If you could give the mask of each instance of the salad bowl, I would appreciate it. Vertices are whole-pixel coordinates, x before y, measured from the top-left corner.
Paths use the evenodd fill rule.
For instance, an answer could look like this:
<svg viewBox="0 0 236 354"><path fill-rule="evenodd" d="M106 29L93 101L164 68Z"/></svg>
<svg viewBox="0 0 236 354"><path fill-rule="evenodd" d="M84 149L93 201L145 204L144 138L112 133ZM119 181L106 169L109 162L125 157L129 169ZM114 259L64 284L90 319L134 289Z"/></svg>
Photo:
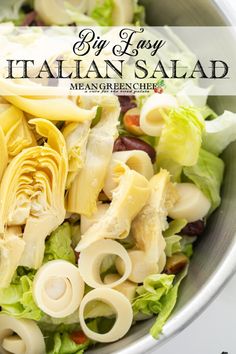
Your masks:
<svg viewBox="0 0 236 354"><path fill-rule="evenodd" d="M236 108L234 96L224 96L228 87L226 81L217 81L221 96L209 96L212 80L206 88L195 85L193 73L202 71L199 59L190 76L183 75L176 77L176 63L181 60L174 60L174 78L191 80L181 86L175 85L168 81L168 75L161 78L151 75L155 80L154 92L145 97L136 94L128 96L104 95L55 95L57 85L60 90L59 75L35 76L50 84L53 77L57 84L47 88L39 84L23 83L24 77L11 81L0 80L2 90L0 120L0 227L1 231L0 256L0 353L53 354L79 353L116 354L148 353L160 347L194 320L220 291L236 269L236 226L234 214L236 195ZM2 3L2 33L23 31L19 41L36 26L44 36L45 26L55 26L68 25L74 34L75 26L100 26L142 25L157 26L180 26L188 35L191 45L185 46L177 36L171 35L181 56L190 60L199 56L192 32L183 26L190 26L202 30L205 38L207 27L231 26L234 22L232 1L214 0L187 0L74 0L67 1L27 0L12 0L16 8ZM217 35L213 27L214 39L206 50L200 50L205 54L214 47L227 42L226 37ZM147 43L155 51L158 47L159 33ZM218 58L211 63L223 62L228 69L225 75L216 77L214 67L212 73L214 79L225 78L229 71L229 65ZM227 33L232 44L236 39L236 33L233 26ZM66 61L53 55L53 64L61 65ZM30 48L40 48L37 35ZM99 49L101 38L97 36L93 49ZM234 46L230 44L230 57L233 64ZM13 43L12 51L19 53L19 48ZM164 55L169 59L171 52L168 47ZM94 60L87 70L93 72ZM109 67L111 60L104 60Z"/></svg>
<svg viewBox="0 0 236 354"><path fill-rule="evenodd" d="M222 156L226 166L225 175L221 193L222 197L221 205L210 218L203 236L195 247L194 255L190 264L188 277L183 282L180 289L178 302L172 315L164 327L163 334L159 340L155 341L148 332L154 321L153 319L141 322L134 326L125 338L115 343L109 345L96 347L91 352L98 354L118 353L120 354L147 353L154 348L158 348L176 335L193 321L207 306L220 291L236 270L236 225L234 216L236 203L236 143L232 143L225 151ZM233 1L228 1L182 0L175 1L173 7L173 1L167 0L143 0L142 4L146 7L147 21L149 25L194 26L228 26L236 23L234 16ZM210 106L220 114L226 109L236 112L235 97L231 96L209 97Z"/></svg>

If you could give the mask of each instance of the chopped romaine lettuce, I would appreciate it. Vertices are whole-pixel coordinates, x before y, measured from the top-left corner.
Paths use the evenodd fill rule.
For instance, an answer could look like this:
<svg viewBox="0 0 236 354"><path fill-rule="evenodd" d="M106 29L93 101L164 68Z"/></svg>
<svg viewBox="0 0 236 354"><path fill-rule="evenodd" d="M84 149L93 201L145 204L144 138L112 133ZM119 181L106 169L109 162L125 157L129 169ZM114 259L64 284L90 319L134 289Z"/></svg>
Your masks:
<svg viewBox="0 0 236 354"><path fill-rule="evenodd" d="M91 14L91 16L99 25L104 26L111 26L113 25L112 20L113 4L113 0L104 0L101 4L97 4L97 5L93 10Z"/></svg>
<svg viewBox="0 0 236 354"><path fill-rule="evenodd" d="M171 176L171 181L173 182L177 182L177 183L181 182L181 176L183 168L183 166L169 158L164 158L166 157L161 158L158 154L157 159L157 170L159 171L161 168L164 169L168 170Z"/></svg>
<svg viewBox="0 0 236 354"><path fill-rule="evenodd" d="M134 0L134 18L133 22L135 26L141 26L145 25L145 10L144 6L138 4L138 0Z"/></svg>
<svg viewBox="0 0 236 354"><path fill-rule="evenodd" d="M111 317L113 318L103 317L98 317L89 321L86 322L88 328L94 332L104 334L110 331L114 324L116 320L115 316Z"/></svg>
<svg viewBox="0 0 236 354"><path fill-rule="evenodd" d="M210 213L214 211L220 204L221 200L220 193L220 189L223 178L224 168L224 163L222 160L211 153L202 149L201 148L198 160L196 165L189 167L185 167L183 170L185 176L196 184L202 191L211 202L211 206Z"/></svg>
<svg viewBox="0 0 236 354"><path fill-rule="evenodd" d="M202 132L204 128L204 121L201 114L197 109L191 108L181 107L170 112L169 116L165 115L165 123L159 142L157 149L159 163L162 168L162 162L166 160L171 160L182 166L194 166L197 162L202 140Z"/></svg>
<svg viewBox="0 0 236 354"><path fill-rule="evenodd" d="M207 105L201 109L201 113L204 119L205 121L205 119L208 120L212 120L216 118L217 118L217 114Z"/></svg>
<svg viewBox="0 0 236 354"><path fill-rule="evenodd" d="M165 252L167 257L171 257L172 255L181 251L181 246L180 244L181 238L182 237L177 235L173 235L165 238L166 243Z"/></svg>
<svg viewBox="0 0 236 354"><path fill-rule="evenodd" d="M181 248L181 252L185 254L188 258L191 258L193 254L193 243L196 241L197 237L183 236L180 242Z"/></svg>
<svg viewBox="0 0 236 354"><path fill-rule="evenodd" d="M192 257L193 253L193 245L191 244L186 244L188 245L184 245L186 246L184 247L182 252L190 259Z"/></svg>
<svg viewBox="0 0 236 354"><path fill-rule="evenodd" d="M170 291L174 279L174 275L159 274L155 274L147 277L144 281L143 285L138 287L136 291L138 295L134 300L132 305L134 314L135 315L140 312L146 315L157 314L162 310L162 300L165 295Z"/></svg>
<svg viewBox="0 0 236 354"><path fill-rule="evenodd" d="M81 239L81 235L80 224L75 223L75 224L70 223L71 226L72 236L71 244L74 249L75 249L75 248Z"/></svg>
<svg viewBox="0 0 236 354"><path fill-rule="evenodd" d="M54 318L48 315L44 314L40 321L39 320L38 324L41 330L44 334L52 335L52 333L61 332L59 333L66 332L70 332L81 329L79 322L79 316L78 311L73 314L63 319Z"/></svg>
<svg viewBox="0 0 236 354"><path fill-rule="evenodd" d="M163 237L169 237L173 235L178 234L187 224L187 220L183 219L175 219L170 222L169 225L168 229L164 231L163 235L165 236Z"/></svg>
<svg viewBox="0 0 236 354"><path fill-rule="evenodd" d="M116 255L107 255L103 260L101 264L100 271L102 277L106 277L104 276L111 273L116 273L115 261L117 257Z"/></svg>
<svg viewBox="0 0 236 354"><path fill-rule="evenodd" d="M230 111L225 111L222 115L215 119L214 120L206 121L206 126L205 133L203 136L203 145L204 149L217 155L221 154L226 147L232 142L236 140L236 113L228 112Z"/></svg>
<svg viewBox="0 0 236 354"><path fill-rule="evenodd" d="M77 344L71 339L70 334L66 333L62 333L56 332L53 337L52 335L45 336L45 338L47 354L81 354L87 349L89 345L89 341L85 341L87 342L81 344Z"/></svg>
<svg viewBox="0 0 236 354"><path fill-rule="evenodd" d="M165 236L166 245L165 252L168 257L170 257L174 254L180 252L181 252L181 241L182 237L178 235L175 234L177 234L186 226L187 222L185 219L177 219L170 222L169 225L168 229L163 232L164 238Z"/></svg>
<svg viewBox="0 0 236 354"><path fill-rule="evenodd" d="M107 304L103 302L99 301L91 301L86 307L84 314L85 319L89 319L101 317L115 317L115 313L113 309Z"/></svg>
<svg viewBox="0 0 236 354"><path fill-rule="evenodd" d="M22 7L24 5L28 5L29 9L32 8L33 11L33 0L2 0L0 3L0 22L11 22L15 24L13 25L20 26L21 26L24 21L26 14L23 10Z"/></svg>
<svg viewBox="0 0 236 354"><path fill-rule="evenodd" d="M71 18L71 23L74 23L79 26L97 26L98 24L98 22L96 21L91 17L84 14L75 7L77 6L74 6L70 3L66 1L64 2L66 11Z"/></svg>
<svg viewBox="0 0 236 354"><path fill-rule="evenodd" d="M75 255L73 250L71 246L72 232L71 225L67 222L60 226L54 231L52 233L46 242L45 247L44 262L46 262L57 259L62 259L72 263L75 264Z"/></svg>
<svg viewBox="0 0 236 354"><path fill-rule="evenodd" d="M158 315L155 323L152 327L150 331L150 334L156 339L158 339L162 331L163 327L173 310L177 301L179 287L182 281L186 276L188 271L188 267L186 267L177 277L176 275L175 281L173 286L162 299L162 306L161 310Z"/></svg>
<svg viewBox="0 0 236 354"><path fill-rule="evenodd" d="M23 0L2 0L0 4L0 20L1 22L6 21L11 21L16 20L20 17L21 11L20 12L22 5L27 1Z"/></svg>
<svg viewBox="0 0 236 354"><path fill-rule="evenodd" d="M35 271L30 271L26 272L18 272L14 277L11 284L8 288L0 288L0 305L2 310L1 312L14 317L19 318L23 318L35 320L37 321L40 320L43 314L41 310L37 306L34 301L32 291L32 287Z"/></svg>

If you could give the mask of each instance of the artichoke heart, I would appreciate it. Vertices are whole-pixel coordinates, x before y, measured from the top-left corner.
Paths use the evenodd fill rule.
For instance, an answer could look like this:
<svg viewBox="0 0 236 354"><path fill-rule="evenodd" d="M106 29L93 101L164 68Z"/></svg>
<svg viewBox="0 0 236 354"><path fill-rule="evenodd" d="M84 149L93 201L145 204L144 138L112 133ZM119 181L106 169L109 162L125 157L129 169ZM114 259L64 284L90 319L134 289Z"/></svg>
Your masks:
<svg viewBox="0 0 236 354"><path fill-rule="evenodd" d="M85 162L86 154L86 148L90 130L90 121L87 121L83 123L69 123L63 130L63 134L66 142L68 154L69 168L67 180L66 188L69 189L73 181L83 167Z"/></svg>
<svg viewBox="0 0 236 354"><path fill-rule="evenodd" d="M8 163L8 154L7 145L3 130L2 129L0 125L0 149L1 153L0 164L0 182L6 167Z"/></svg>
<svg viewBox="0 0 236 354"><path fill-rule="evenodd" d="M7 146L8 153L10 159L20 153L24 148L30 147L36 145L36 141L32 131L31 131L22 111L19 109L7 103L0 103L0 126L4 134Z"/></svg>
<svg viewBox="0 0 236 354"><path fill-rule="evenodd" d="M162 232L168 227L167 220L168 210L174 205L178 198L178 194L174 186L170 181L170 175L168 171L163 169L159 173L152 177L149 183L151 190L150 198L145 206L133 221L131 230L136 243L136 247L144 252L149 262L158 263L164 251L166 244Z"/></svg>
<svg viewBox="0 0 236 354"><path fill-rule="evenodd" d="M38 269L42 263L45 245L45 238L57 227L63 222L65 216L64 197L65 187L68 169L67 152L64 138L60 131L50 121L42 119L34 119L29 122L35 125L38 134L48 139L44 146L37 146L26 149L16 156L12 160L8 166L3 177L0 189L0 233L4 234L5 227L11 225L25 225L23 236L25 246L20 265Z"/></svg>
<svg viewBox="0 0 236 354"><path fill-rule="evenodd" d="M111 96L92 97L90 103L92 105L96 105L102 107L101 119L97 125L91 129L88 139L88 141L84 166L81 171L76 177L69 190L68 197L67 209L69 212L81 214L90 217L95 212L96 212L98 196L104 186L107 169L111 160L114 142L118 134L117 129L118 122L120 111L120 105L117 97L110 95Z"/></svg>
<svg viewBox="0 0 236 354"><path fill-rule="evenodd" d="M91 120L95 117L97 108L95 107L89 110L80 107L67 97L59 96L53 96L52 93L45 95L46 88L41 85L28 82L28 84L23 84L21 80L8 80L0 79L1 89L3 91L5 99L21 110L30 114L35 117L46 118L53 121L66 121L83 122L87 120Z"/></svg>
<svg viewBox="0 0 236 354"><path fill-rule="evenodd" d="M101 219L100 219L95 223L82 235L81 240L77 246L75 251L80 251L88 247L92 243L100 239L108 238L115 239L121 239L127 237L130 231L131 223L134 218L140 211L146 203L150 194L150 189L149 184L146 178L135 171L130 169L123 163L118 161L117 170L120 175L120 181L118 187L113 192L113 197L110 206Z"/></svg>
<svg viewBox="0 0 236 354"><path fill-rule="evenodd" d="M22 231L20 226L14 226L6 229L3 237L0 237L0 288L8 287L9 286L24 250L25 243L21 236L22 236Z"/></svg>

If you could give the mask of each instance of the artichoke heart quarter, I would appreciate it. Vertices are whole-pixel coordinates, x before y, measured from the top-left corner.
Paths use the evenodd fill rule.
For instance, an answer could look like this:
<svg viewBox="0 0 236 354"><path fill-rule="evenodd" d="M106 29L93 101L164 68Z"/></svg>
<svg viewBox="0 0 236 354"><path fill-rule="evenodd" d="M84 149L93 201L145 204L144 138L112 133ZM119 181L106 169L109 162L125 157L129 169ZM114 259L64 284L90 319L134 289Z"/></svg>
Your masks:
<svg viewBox="0 0 236 354"><path fill-rule="evenodd" d="M34 135L30 129L26 119L22 111L14 106L7 103L0 103L0 127L1 127L5 137L9 158L10 159L20 153L24 148L31 147L36 145L36 141Z"/></svg>
<svg viewBox="0 0 236 354"><path fill-rule="evenodd" d="M120 171L118 172L125 171L121 175L119 185L113 192L112 202L102 218L95 223L82 235L81 240L75 250L79 252L86 248L92 243L100 239L108 238L115 239L122 239L128 236L132 222L135 217L140 211L146 203L150 194L150 189L148 181L145 177L133 170L129 169L126 165L119 161L116 167Z"/></svg>
<svg viewBox="0 0 236 354"><path fill-rule="evenodd" d="M10 284L12 278L18 265L24 250L25 243L21 236L22 234L21 227L17 226L15 227L10 227L6 229L3 237L0 237L0 288L8 287Z"/></svg>
<svg viewBox="0 0 236 354"><path fill-rule="evenodd" d="M67 97L61 96L54 96L45 94L47 87L37 84L33 84L30 80L26 86L21 79L15 80L9 80L0 79L1 89L3 91L5 99L21 110L30 114L35 117L46 118L53 121L72 121L81 123L87 120L91 121L95 117L97 108L96 106L89 110L80 107Z"/></svg>
<svg viewBox="0 0 236 354"><path fill-rule="evenodd" d="M69 123L63 130L63 135L65 139L67 147L68 154L69 168L66 188L69 189L76 176L77 176L84 165L86 156L86 148L90 130L90 126L91 122L87 121L83 123Z"/></svg>
<svg viewBox="0 0 236 354"><path fill-rule="evenodd" d="M32 147L24 150L12 159L5 172L2 181L0 189L0 233L4 234L5 227L11 225L25 225L23 236L25 244L24 251L19 265L37 269L42 263L45 245L45 238L57 227L63 222L65 216L64 197L65 187L68 169L68 165L66 147L64 138L60 131L48 120L40 119L34 119L29 122L36 126L37 133L47 138L47 143L43 146Z"/></svg>
<svg viewBox="0 0 236 354"><path fill-rule="evenodd" d="M0 182L2 177L2 176L6 167L8 163L8 154L6 140L2 129L0 125L0 149L1 153L0 164Z"/></svg>
<svg viewBox="0 0 236 354"><path fill-rule="evenodd" d="M148 260L153 262L158 263L164 251L166 244L162 233L167 227L167 220L168 210L174 205L178 198L178 194L174 186L170 181L170 175L168 171L163 169L159 173L152 177L149 183L151 190L150 198L145 206L133 221L132 226L132 234L136 243L136 247L144 252Z"/></svg>
<svg viewBox="0 0 236 354"><path fill-rule="evenodd" d="M90 217L96 212L98 195L104 187L106 172L111 161L114 142L118 133L117 129L120 111L120 105L117 97L110 95L109 96L97 98L97 96L91 99L91 104L92 104L102 107L101 119L98 124L93 127L89 133L86 151L86 156L83 168L74 180L69 190L68 197L67 209L69 212L81 214Z"/></svg>

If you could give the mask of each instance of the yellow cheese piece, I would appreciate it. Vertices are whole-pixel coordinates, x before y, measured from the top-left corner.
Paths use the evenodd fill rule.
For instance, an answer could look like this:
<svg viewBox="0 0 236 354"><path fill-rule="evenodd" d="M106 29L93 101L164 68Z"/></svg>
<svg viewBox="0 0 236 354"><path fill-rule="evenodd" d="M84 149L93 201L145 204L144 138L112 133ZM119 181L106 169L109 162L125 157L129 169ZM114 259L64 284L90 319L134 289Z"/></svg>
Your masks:
<svg viewBox="0 0 236 354"><path fill-rule="evenodd" d="M81 214L89 217L96 211L98 195L103 188L107 169L111 160L114 142L114 141L117 136L117 128L120 111L120 106L117 96L112 96L91 97L91 105L95 105L102 107L102 112L100 121L95 127L91 129L88 140L85 163L81 171L75 179L69 191L68 198L67 209L69 212Z"/></svg>
<svg viewBox="0 0 236 354"><path fill-rule="evenodd" d="M115 239L121 239L127 237L129 233L132 221L146 203L150 194L150 189L149 184L146 178L135 171L131 170L121 162L117 166L118 170L122 171L123 174L120 178L120 182L117 188L113 192L113 198L110 206L104 216L104 217L94 224L81 236L81 240L75 250L79 252L87 247L92 243L100 239L108 238Z"/></svg>

